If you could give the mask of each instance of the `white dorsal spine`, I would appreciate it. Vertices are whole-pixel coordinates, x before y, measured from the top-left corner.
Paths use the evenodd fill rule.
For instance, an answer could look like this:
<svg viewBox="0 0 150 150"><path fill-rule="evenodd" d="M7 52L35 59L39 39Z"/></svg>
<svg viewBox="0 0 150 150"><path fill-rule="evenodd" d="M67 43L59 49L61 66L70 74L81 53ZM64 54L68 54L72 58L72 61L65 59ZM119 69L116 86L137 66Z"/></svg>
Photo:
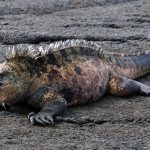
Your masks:
<svg viewBox="0 0 150 150"><path fill-rule="evenodd" d="M109 52L103 51L100 45L95 42L91 41L82 40L78 39L73 39L71 40L60 41L52 43L51 43L46 46L41 46L37 48L36 48L31 45L29 46L30 45L20 44L15 46L14 45L12 49L7 51L6 54L6 58L11 58L17 56L29 56L36 59L39 55L43 56L47 54L55 53L55 52L63 50L63 49L81 47L87 48L95 51L95 55L98 55L98 57L105 57L105 55L107 55L106 58L109 54L109 57L119 57L134 56L138 56L142 54L150 54L150 50L148 50L144 52L140 52L128 54L123 53Z"/></svg>
<svg viewBox="0 0 150 150"><path fill-rule="evenodd" d="M40 46L39 48L33 48L33 46L29 46L22 44L21 44L14 46L13 47L11 51L7 51L6 53L6 57L11 58L11 57L15 57L17 54L17 56L28 55L34 58L40 54L43 56L47 54L50 54L60 50L69 48L82 47L89 48L98 52L96 53L99 54L103 53L103 51L100 46L100 45L97 44L97 43L90 41L75 39L72 40L69 40L56 42L52 43L47 46L42 46L44 47Z"/></svg>

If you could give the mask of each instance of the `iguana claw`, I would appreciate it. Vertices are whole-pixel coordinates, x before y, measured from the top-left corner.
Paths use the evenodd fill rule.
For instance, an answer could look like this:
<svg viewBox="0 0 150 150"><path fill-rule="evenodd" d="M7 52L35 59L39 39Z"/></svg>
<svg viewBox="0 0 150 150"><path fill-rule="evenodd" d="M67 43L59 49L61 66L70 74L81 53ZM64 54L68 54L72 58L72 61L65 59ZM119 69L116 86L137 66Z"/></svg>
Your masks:
<svg viewBox="0 0 150 150"><path fill-rule="evenodd" d="M37 114L33 112L31 112L28 116L28 120L32 123L30 124L37 125L44 125L42 126L50 125L54 126L54 121L52 116L48 113L39 113Z"/></svg>

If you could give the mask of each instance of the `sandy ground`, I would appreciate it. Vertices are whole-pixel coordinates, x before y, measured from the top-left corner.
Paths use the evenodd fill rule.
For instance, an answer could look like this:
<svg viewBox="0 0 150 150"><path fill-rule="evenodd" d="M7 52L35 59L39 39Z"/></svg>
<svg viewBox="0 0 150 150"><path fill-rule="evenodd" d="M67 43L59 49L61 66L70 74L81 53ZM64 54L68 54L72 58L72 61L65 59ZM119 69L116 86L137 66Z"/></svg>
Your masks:
<svg viewBox="0 0 150 150"><path fill-rule="evenodd" d="M121 51L125 52L130 51L143 51L150 48L150 0L94 0L93 1L87 0L63 0L65 1L57 0L36 0L0 0L0 62L4 59L4 55L6 50L16 44L30 44L37 46L49 43L55 41L76 38L82 38L98 42L106 51ZM120 98L107 95L99 101L85 105L69 108L69 111L64 115L78 118L89 117L98 121L95 123L87 123L81 127L77 125L68 123L59 123L54 127L43 127L33 126L28 122L27 117L29 111L25 109L14 109L14 112L0 112L0 149L13 150L37 149L62 150L150 150L150 98L143 96L135 96L131 98ZM150 76L143 77L139 80L150 85Z"/></svg>

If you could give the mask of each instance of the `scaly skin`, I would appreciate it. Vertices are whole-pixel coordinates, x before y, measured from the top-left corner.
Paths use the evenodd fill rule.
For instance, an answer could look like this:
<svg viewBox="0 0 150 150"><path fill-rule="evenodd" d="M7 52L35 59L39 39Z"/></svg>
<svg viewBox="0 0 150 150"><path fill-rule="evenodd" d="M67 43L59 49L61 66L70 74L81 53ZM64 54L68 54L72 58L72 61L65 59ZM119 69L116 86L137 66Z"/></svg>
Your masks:
<svg viewBox="0 0 150 150"><path fill-rule="evenodd" d="M102 52L100 54L96 51L94 51L94 46L88 47L90 44L82 41L77 44L75 40L74 43L69 45L70 46L61 49L55 50L46 53L42 55L41 53L35 58L30 55L28 51L21 53L17 52L12 56L6 59L6 61L0 64L0 86L0 101L2 105L6 104L11 106L20 103L26 103L30 106L34 107L39 111L37 114L33 113L29 113L29 119L31 123L41 125L53 125L55 116L59 115L65 111L68 106L73 106L78 104L82 104L98 100L107 92L117 96L128 96L133 95L138 93L145 94L150 94L150 86L148 86L133 80L132 79L139 77L150 72L150 54L130 55L121 56L106 54ZM86 47L85 45L89 45Z"/></svg>
<svg viewBox="0 0 150 150"><path fill-rule="evenodd" d="M122 75L131 79L135 79L149 73L150 71L150 54L141 53L140 55L135 54L133 55L127 55L123 57L118 57L118 58L116 62L113 66L113 70L116 72L118 72Z"/></svg>

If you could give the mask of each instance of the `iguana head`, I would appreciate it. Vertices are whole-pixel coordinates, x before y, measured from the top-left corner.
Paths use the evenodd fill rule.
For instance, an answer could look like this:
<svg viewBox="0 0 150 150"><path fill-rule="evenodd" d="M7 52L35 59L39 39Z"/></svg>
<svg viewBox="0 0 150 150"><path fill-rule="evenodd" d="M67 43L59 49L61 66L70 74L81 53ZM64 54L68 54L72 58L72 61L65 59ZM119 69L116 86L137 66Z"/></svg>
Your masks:
<svg viewBox="0 0 150 150"><path fill-rule="evenodd" d="M0 103L5 103L9 105L13 105L14 104L18 101L21 96L22 90L21 82L18 75L12 67L6 62L2 62L1 64L0 62Z"/></svg>

